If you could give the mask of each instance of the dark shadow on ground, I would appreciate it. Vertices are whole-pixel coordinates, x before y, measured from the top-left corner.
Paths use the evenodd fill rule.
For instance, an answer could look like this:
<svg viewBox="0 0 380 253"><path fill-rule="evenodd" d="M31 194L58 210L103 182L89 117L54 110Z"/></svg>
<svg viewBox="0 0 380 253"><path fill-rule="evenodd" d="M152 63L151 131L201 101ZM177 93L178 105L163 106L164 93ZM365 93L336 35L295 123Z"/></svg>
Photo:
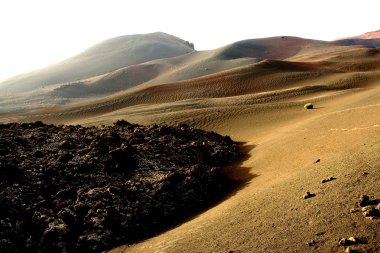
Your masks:
<svg viewBox="0 0 380 253"><path fill-rule="evenodd" d="M243 163L250 158L250 151L254 149L256 145L249 145L245 142L236 142L237 145L241 154L237 159L227 166L223 168L225 175L229 180L230 184L224 193L223 193L216 199L205 206L200 207L199 210L193 212L186 217L182 219L178 220L171 224L167 224L167 226L159 231L137 241L134 243L138 243L144 240L148 239L176 228L187 222L192 220L208 210L214 207L227 200L235 195L241 190L247 186L250 181L259 175L250 173L251 168L242 166Z"/></svg>
<svg viewBox="0 0 380 253"><path fill-rule="evenodd" d="M248 144L244 142L240 142L235 144L239 145L238 146L239 150L241 153L240 157L230 164L224 168L224 172L229 179L233 182L235 188L231 189L231 192L235 192L239 190L249 183L253 178L259 176L254 174L250 173L251 168L249 167L243 167L242 164L251 157L250 153L255 147L255 145L248 145Z"/></svg>
<svg viewBox="0 0 380 253"><path fill-rule="evenodd" d="M380 199L373 199L375 200L370 200L368 201L368 205L376 205L380 204Z"/></svg>

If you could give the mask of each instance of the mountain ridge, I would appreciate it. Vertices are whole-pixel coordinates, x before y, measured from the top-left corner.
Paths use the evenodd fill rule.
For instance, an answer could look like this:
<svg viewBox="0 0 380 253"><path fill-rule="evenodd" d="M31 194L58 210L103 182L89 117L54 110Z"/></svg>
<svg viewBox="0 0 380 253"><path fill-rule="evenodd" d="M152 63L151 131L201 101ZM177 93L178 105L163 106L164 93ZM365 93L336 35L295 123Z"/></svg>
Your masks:
<svg viewBox="0 0 380 253"><path fill-rule="evenodd" d="M345 38L337 39L336 42L337 43L341 45L350 46L355 46L355 45L375 48L380 47L380 29L376 31L369 32L356 36L354 36Z"/></svg>
<svg viewBox="0 0 380 253"><path fill-rule="evenodd" d="M256 63L266 59L273 60L307 61L314 61L313 58L320 60L325 57L329 62L330 52L346 52L346 46L362 46L366 43L365 47L376 47L378 39L349 39L331 42L288 36L282 36L242 40L212 50L196 51L193 44L180 38L161 32L156 33L128 35L120 36L103 41L87 49L75 56L40 70L14 77L0 84L2 90L1 99L2 112L41 108L48 106L63 105L79 99L83 99L104 97L143 84L169 83L206 76L231 69ZM366 33L366 37L374 37L373 33Z"/></svg>
<svg viewBox="0 0 380 253"><path fill-rule="evenodd" d="M103 41L77 55L63 61L29 73L18 75L0 83L1 88L6 92L23 92L60 83L75 81L107 73L114 70L131 65L140 63L155 59L166 58L188 53L194 51L189 43L172 35L170 35L160 32L155 33L122 36Z"/></svg>

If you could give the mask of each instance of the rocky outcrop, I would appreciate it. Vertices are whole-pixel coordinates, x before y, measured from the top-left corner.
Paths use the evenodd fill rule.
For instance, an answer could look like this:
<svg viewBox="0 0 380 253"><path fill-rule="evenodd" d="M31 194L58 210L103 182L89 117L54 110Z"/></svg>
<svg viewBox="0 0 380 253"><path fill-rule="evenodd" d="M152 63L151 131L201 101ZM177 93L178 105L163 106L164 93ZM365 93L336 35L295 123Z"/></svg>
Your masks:
<svg viewBox="0 0 380 253"><path fill-rule="evenodd" d="M98 252L123 243L135 242L177 223L184 218L208 205L229 188L230 182L223 173L222 167L238 156L238 149L230 138L181 125L174 127L153 125L147 127L131 124L125 121L118 121L112 126L94 127L46 125L40 122L19 124L15 123L0 126L0 252Z"/></svg>

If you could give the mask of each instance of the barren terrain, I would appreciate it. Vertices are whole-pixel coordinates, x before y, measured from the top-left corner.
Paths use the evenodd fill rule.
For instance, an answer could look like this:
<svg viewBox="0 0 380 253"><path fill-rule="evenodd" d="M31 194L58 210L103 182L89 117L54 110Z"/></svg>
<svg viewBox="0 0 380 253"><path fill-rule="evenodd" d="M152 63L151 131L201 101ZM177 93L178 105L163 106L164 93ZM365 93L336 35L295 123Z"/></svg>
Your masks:
<svg viewBox="0 0 380 253"><path fill-rule="evenodd" d="M375 210L370 216L367 209L375 208L380 198L380 49L355 46L340 46L311 41L296 52L288 44L283 49L291 48L291 52L281 52L281 58L269 54L258 60L250 54L239 66L232 63L237 60L231 57L222 64L229 63L231 67L199 76L191 66L205 53L194 53L184 65L188 67L189 77L182 80L164 80L165 75L161 75L162 81L144 83L127 90L98 99L83 100L57 108L53 107L27 113L16 113L2 114L0 120L4 122L41 120L46 123L96 125L109 125L119 119L141 124L163 123L173 125L180 123L230 136L233 140L244 143L246 156L239 165L226 168L231 179L242 182L244 186L235 191L222 202L181 225L140 243L115 248L113 252L342 252L348 247L359 252L380 252L380 220ZM360 205L362 195L369 196L369 203ZM302 107L309 102L313 103L314 109L306 110ZM178 72L166 72L166 77L175 77ZM348 240L351 236L356 240Z"/></svg>

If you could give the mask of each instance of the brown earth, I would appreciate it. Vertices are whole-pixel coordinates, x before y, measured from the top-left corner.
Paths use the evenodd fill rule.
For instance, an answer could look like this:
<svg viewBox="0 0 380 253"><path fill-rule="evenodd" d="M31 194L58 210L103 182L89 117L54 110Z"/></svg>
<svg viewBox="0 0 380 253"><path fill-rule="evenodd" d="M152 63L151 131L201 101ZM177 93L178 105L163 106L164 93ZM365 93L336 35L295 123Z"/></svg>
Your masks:
<svg viewBox="0 0 380 253"><path fill-rule="evenodd" d="M380 82L380 51L376 49L328 46L320 50L314 50L312 45L309 51L296 55L284 52L289 58L262 61L191 79L173 82L144 84L123 92L95 101L85 101L49 111L26 114L8 114L1 117L2 121L27 121L39 119L47 122L92 125L110 124L117 119L122 118L134 123L148 124L155 123L177 124L181 123L231 136L235 141L244 142L247 156L239 166L229 168L230 176L237 180L245 180L249 182L221 203L177 227L140 243L117 248L112 252L335 252L344 251L347 246L339 245L339 239L354 237L358 240L350 248L363 252L380 252L379 220L364 216L359 204L361 195L368 195L375 203L380 197ZM314 109L306 110L302 107L309 102L314 103ZM304 200L303 196L308 192L315 195ZM333 180L321 181L333 177Z"/></svg>
<svg viewBox="0 0 380 253"><path fill-rule="evenodd" d="M361 35L345 38L337 39L336 42L337 43L341 45L351 45L349 46L356 45L368 47L380 47L380 30L376 31L374 31L365 33Z"/></svg>

